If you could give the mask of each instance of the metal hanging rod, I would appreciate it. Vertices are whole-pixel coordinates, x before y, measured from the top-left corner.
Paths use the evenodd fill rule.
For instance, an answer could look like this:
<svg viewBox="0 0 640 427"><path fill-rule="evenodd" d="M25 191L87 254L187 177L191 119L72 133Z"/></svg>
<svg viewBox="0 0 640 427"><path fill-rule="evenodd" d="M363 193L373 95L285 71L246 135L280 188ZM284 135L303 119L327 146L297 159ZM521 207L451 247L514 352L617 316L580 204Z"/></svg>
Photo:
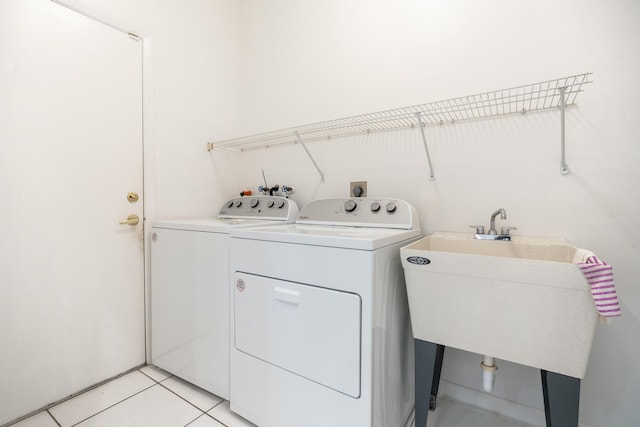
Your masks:
<svg viewBox="0 0 640 427"><path fill-rule="evenodd" d="M559 87L558 91L560 94L560 101L561 123L561 164L560 173L564 175L571 173L566 163L565 148L565 120L566 98L566 87Z"/></svg>
<svg viewBox="0 0 640 427"><path fill-rule="evenodd" d="M421 118L421 113L416 113L416 117L418 121L418 126L420 130L422 139L426 154L429 167L430 175L430 180L433 181L435 180L435 177L432 164L431 159L428 148L428 146Z"/></svg>
<svg viewBox="0 0 640 427"><path fill-rule="evenodd" d="M319 174L321 179L321 182L325 182L324 174L323 173L317 164L315 160L309 151L304 142L300 137L298 133L294 131L295 136L298 141L302 146Z"/></svg>

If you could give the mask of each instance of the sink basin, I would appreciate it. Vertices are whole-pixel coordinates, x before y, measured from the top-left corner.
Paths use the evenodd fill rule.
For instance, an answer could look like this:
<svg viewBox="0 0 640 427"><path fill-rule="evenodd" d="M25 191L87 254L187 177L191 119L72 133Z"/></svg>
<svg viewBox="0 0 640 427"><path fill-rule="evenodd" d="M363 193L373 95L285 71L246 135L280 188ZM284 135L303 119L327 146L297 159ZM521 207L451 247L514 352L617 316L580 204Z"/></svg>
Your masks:
<svg viewBox="0 0 640 427"><path fill-rule="evenodd" d="M580 262L578 249L564 239L513 236L511 241L475 240L473 234L437 232L400 249L405 273L413 334L418 339L494 357L581 379L585 374L598 314L591 296L589 285L575 262Z"/></svg>

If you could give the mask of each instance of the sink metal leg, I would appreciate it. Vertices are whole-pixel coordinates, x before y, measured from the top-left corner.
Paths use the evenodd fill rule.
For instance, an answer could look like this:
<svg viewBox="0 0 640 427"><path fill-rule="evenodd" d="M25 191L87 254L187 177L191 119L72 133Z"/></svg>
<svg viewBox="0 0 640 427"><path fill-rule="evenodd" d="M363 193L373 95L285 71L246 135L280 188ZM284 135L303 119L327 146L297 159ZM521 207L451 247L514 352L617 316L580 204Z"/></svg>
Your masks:
<svg viewBox="0 0 640 427"><path fill-rule="evenodd" d="M567 376L552 372L541 370L542 383L546 422L546 427L578 427L579 421L580 379Z"/></svg>
<svg viewBox="0 0 640 427"><path fill-rule="evenodd" d="M435 410L437 399L439 386L442 367L445 347L444 345L436 345L436 357L435 364L433 372L433 377L431 389L431 397L429 407L430 410Z"/></svg>
<svg viewBox="0 0 640 427"><path fill-rule="evenodd" d="M426 427L429 409L435 409L445 346L421 340L415 339L415 427Z"/></svg>

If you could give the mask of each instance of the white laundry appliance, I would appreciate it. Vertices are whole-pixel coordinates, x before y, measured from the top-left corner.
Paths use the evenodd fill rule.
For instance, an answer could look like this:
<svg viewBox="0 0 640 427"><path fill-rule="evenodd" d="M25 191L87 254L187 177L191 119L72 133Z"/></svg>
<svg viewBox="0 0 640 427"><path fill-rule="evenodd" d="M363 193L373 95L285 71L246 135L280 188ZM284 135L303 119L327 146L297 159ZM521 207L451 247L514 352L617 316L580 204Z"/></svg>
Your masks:
<svg viewBox="0 0 640 427"><path fill-rule="evenodd" d="M151 363L225 399L229 399L229 236L230 230L241 227L260 227L295 221L299 209L294 201L280 197L256 196L235 198L224 203L216 219L197 219L156 221L152 223L151 246L151 301L150 306L151 328Z"/></svg>
<svg viewBox="0 0 640 427"><path fill-rule="evenodd" d="M413 342L403 273L399 252L400 248L421 236L415 208L405 201L386 198L313 200L302 209L295 224L260 228L234 229L231 234L232 316L230 402L233 411L262 427L401 427L411 420L414 398L414 375Z"/></svg>

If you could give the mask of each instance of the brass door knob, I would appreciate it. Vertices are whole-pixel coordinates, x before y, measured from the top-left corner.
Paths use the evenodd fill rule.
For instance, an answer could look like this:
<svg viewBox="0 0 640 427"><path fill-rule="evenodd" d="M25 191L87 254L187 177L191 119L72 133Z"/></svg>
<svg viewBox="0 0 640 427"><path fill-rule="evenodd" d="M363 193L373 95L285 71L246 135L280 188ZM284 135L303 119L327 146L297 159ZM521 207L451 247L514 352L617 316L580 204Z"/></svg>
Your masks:
<svg viewBox="0 0 640 427"><path fill-rule="evenodd" d="M137 225L139 222L139 218L137 215L133 214L131 215L129 215L125 221L121 221L118 223L123 224L127 224L133 226Z"/></svg>

